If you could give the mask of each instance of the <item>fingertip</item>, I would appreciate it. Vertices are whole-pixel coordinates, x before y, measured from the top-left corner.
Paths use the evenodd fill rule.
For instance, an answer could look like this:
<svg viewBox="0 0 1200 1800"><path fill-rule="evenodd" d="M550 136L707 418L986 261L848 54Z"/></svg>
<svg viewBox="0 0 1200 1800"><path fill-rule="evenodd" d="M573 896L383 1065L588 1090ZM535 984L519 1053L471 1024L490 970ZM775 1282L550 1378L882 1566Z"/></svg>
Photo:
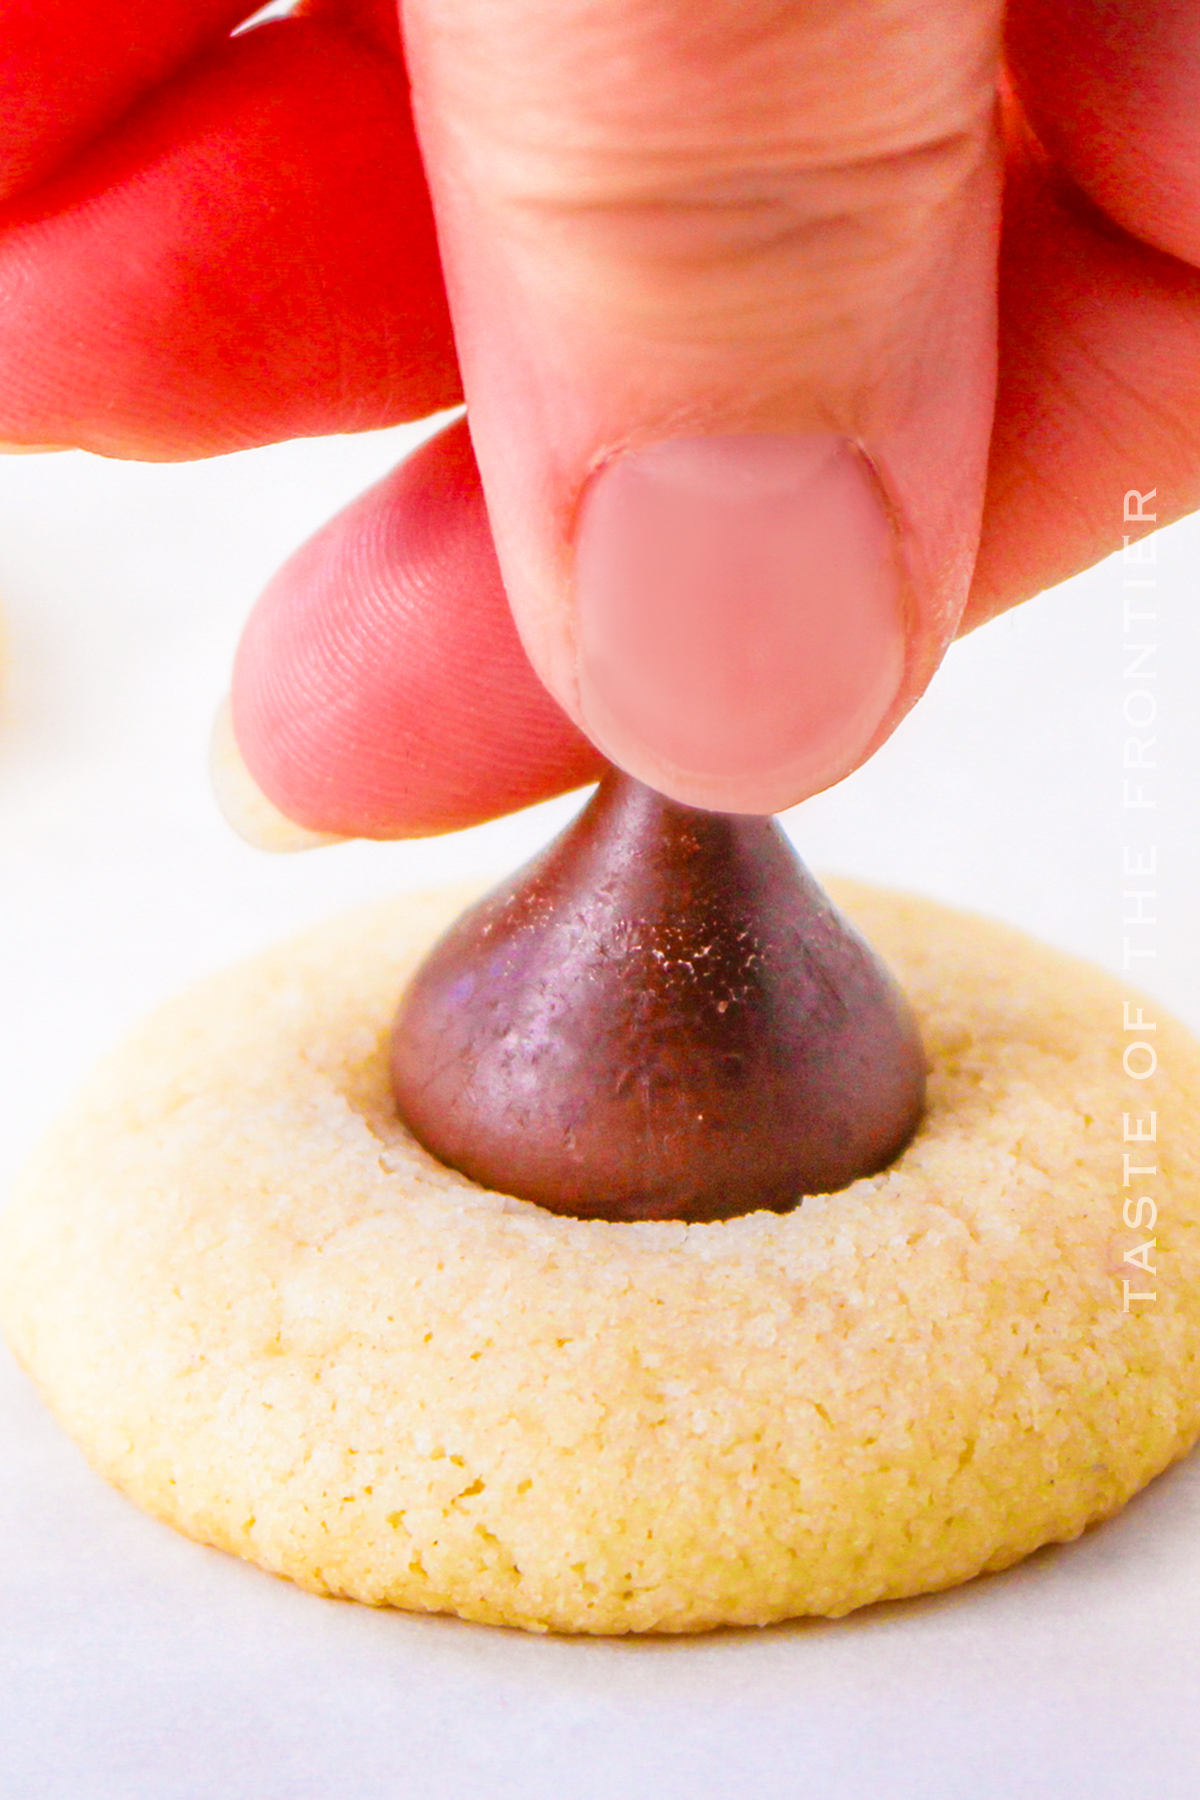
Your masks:
<svg viewBox="0 0 1200 1800"><path fill-rule="evenodd" d="M539 683L520 644L501 581L465 420L446 429L324 527L279 571L254 610L236 655L230 715L242 757L256 785L283 815L322 835L383 838L436 835L519 809L595 779L604 761Z"/></svg>

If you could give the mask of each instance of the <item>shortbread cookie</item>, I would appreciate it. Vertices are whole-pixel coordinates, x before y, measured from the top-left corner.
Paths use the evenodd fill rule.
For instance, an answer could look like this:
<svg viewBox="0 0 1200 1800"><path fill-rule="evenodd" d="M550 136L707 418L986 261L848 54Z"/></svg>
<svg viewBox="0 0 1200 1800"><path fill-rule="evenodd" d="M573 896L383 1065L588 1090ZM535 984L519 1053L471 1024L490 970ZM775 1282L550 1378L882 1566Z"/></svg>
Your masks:
<svg viewBox="0 0 1200 1800"><path fill-rule="evenodd" d="M701 1224L580 1221L477 1188L421 1151L393 1117L386 1074L386 1031L404 980L466 895L411 897L341 919L212 980L161 1011L105 1063L29 1169L2 1231L2 1311L10 1339L56 1413L100 1471L141 1505L186 1532L323 1593L541 1630L680 1632L822 1614L946 1586L1081 1533L1187 1449L1200 1429L1200 1048L1149 1002L1145 1027L1126 1031L1126 989L1008 929L923 902L838 883L834 895L888 960L916 1006L931 1061L928 1114L891 1169L794 1210Z"/></svg>

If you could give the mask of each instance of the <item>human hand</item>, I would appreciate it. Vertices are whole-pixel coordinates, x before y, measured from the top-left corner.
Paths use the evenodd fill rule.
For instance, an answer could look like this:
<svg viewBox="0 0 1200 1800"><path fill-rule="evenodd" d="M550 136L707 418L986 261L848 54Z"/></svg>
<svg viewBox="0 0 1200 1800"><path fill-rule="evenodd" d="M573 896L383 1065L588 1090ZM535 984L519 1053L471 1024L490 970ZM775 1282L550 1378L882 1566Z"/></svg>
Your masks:
<svg viewBox="0 0 1200 1800"><path fill-rule="evenodd" d="M271 799L310 827L375 836L451 828L578 784L606 753L678 797L737 810L779 808L839 778L878 747L922 690L954 635L1200 502L1200 21L1178 0L1138 14L1126 0L1017 0L1010 17L1012 86L1001 139L994 110L1000 20L993 0L859 0L836 7L702 0L409 0L404 21L419 129L442 234L439 260L390 12L372 0L318 0L296 17L228 39L245 0L44 0L5 7L0 87L0 439L148 458L204 455L289 436L383 425L456 403L464 387L504 575L501 583L465 430L455 426L306 545L263 598L238 658L233 711L245 760ZM1007 193L996 312L997 209L1003 160ZM1155 494L1127 518L1127 494Z"/></svg>

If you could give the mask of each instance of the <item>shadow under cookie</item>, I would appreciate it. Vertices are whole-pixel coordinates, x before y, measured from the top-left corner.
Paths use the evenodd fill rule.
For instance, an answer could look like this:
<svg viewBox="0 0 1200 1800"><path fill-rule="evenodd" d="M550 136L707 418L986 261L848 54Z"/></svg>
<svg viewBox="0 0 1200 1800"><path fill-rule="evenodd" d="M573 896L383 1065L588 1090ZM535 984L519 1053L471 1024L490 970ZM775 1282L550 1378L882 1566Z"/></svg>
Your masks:
<svg viewBox="0 0 1200 1800"><path fill-rule="evenodd" d="M163 1009L105 1063L28 1171L3 1226L0 1302L8 1335L52 1407L101 1472L158 1517L318 1591L536 1629L594 1632L687 1631L825 1613L945 1586L1082 1532L1189 1447L1200 1428L1200 1047L1154 1008L1156 1072L1140 1081L1124 1071L1123 989L1106 977L1005 928L909 898L836 883L834 897L892 966L916 1008L931 1061L928 1114L890 1169L795 1209L702 1224L580 1221L477 1188L421 1151L394 1116L386 1070L388 1023L406 978L467 895L413 896L340 919L211 981ZM1131 1158L1155 1175L1124 1187L1125 1122L1154 1113L1159 1135ZM1154 1228L1129 1230L1122 1206L1142 1191L1154 1195Z"/></svg>

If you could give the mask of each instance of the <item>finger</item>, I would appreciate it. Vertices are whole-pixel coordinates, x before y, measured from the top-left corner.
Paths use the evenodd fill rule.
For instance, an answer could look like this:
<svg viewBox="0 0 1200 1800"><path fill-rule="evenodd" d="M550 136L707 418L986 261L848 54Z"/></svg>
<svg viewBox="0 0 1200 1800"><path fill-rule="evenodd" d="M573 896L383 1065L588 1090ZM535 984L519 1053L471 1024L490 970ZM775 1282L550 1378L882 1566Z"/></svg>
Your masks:
<svg viewBox="0 0 1200 1800"><path fill-rule="evenodd" d="M0 213L0 441L75 445L112 455L148 458L204 455L287 437L379 427L457 402L459 382L426 188L412 132L401 64L362 35L313 18L260 27L225 43L150 97L58 180Z"/></svg>
<svg viewBox="0 0 1200 1800"><path fill-rule="evenodd" d="M1038 129L1039 145L1013 104L1001 277L999 390L982 541L964 631L1092 563L1152 529L1200 506L1200 284L1194 265L1200 262L1200 125L1194 97L1200 69L1200 21L1190 3L1135 10L1123 0L1017 0L1010 13L1009 48L1015 86Z"/></svg>
<svg viewBox="0 0 1200 1800"><path fill-rule="evenodd" d="M1014 80L1026 113L1044 147L1096 204L1136 238L1195 264L1200 264L1200 20L1194 0L1159 0L1151 7L1130 0L1015 0L1009 18L1009 54Z"/></svg>
<svg viewBox="0 0 1200 1800"><path fill-rule="evenodd" d="M508 590L529 656L562 705L608 755L671 794L702 805L763 811L789 804L842 776L883 739L928 679L958 621L975 545L992 394L996 168L992 133L998 9L986 0L864 0L836 9L694 0L510 0L408 0L403 17L416 116L437 213L476 446Z"/></svg>
<svg viewBox="0 0 1200 1800"><path fill-rule="evenodd" d="M370 837L420 836L449 831L522 807L596 778L603 761L550 698L528 663L516 634L500 577L466 427L461 422L438 436L325 527L280 571L253 612L236 657L231 698L234 731L245 763L259 788L286 817L317 832Z"/></svg>
<svg viewBox="0 0 1200 1800"><path fill-rule="evenodd" d="M964 631L1075 573L1137 537L1200 506L1200 272L1130 237L1097 211L1027 135L1014 131L1001 263L1000 377L982 540Z"/></svg>
<svg viewBox="0 0 1200 1800"><path fill-rule="evenodd" d="M214 44L255 10L254 0L85 0L0 0L0 201L41 180L102 129L110 125L143 95L209 44Z"/></svg>

